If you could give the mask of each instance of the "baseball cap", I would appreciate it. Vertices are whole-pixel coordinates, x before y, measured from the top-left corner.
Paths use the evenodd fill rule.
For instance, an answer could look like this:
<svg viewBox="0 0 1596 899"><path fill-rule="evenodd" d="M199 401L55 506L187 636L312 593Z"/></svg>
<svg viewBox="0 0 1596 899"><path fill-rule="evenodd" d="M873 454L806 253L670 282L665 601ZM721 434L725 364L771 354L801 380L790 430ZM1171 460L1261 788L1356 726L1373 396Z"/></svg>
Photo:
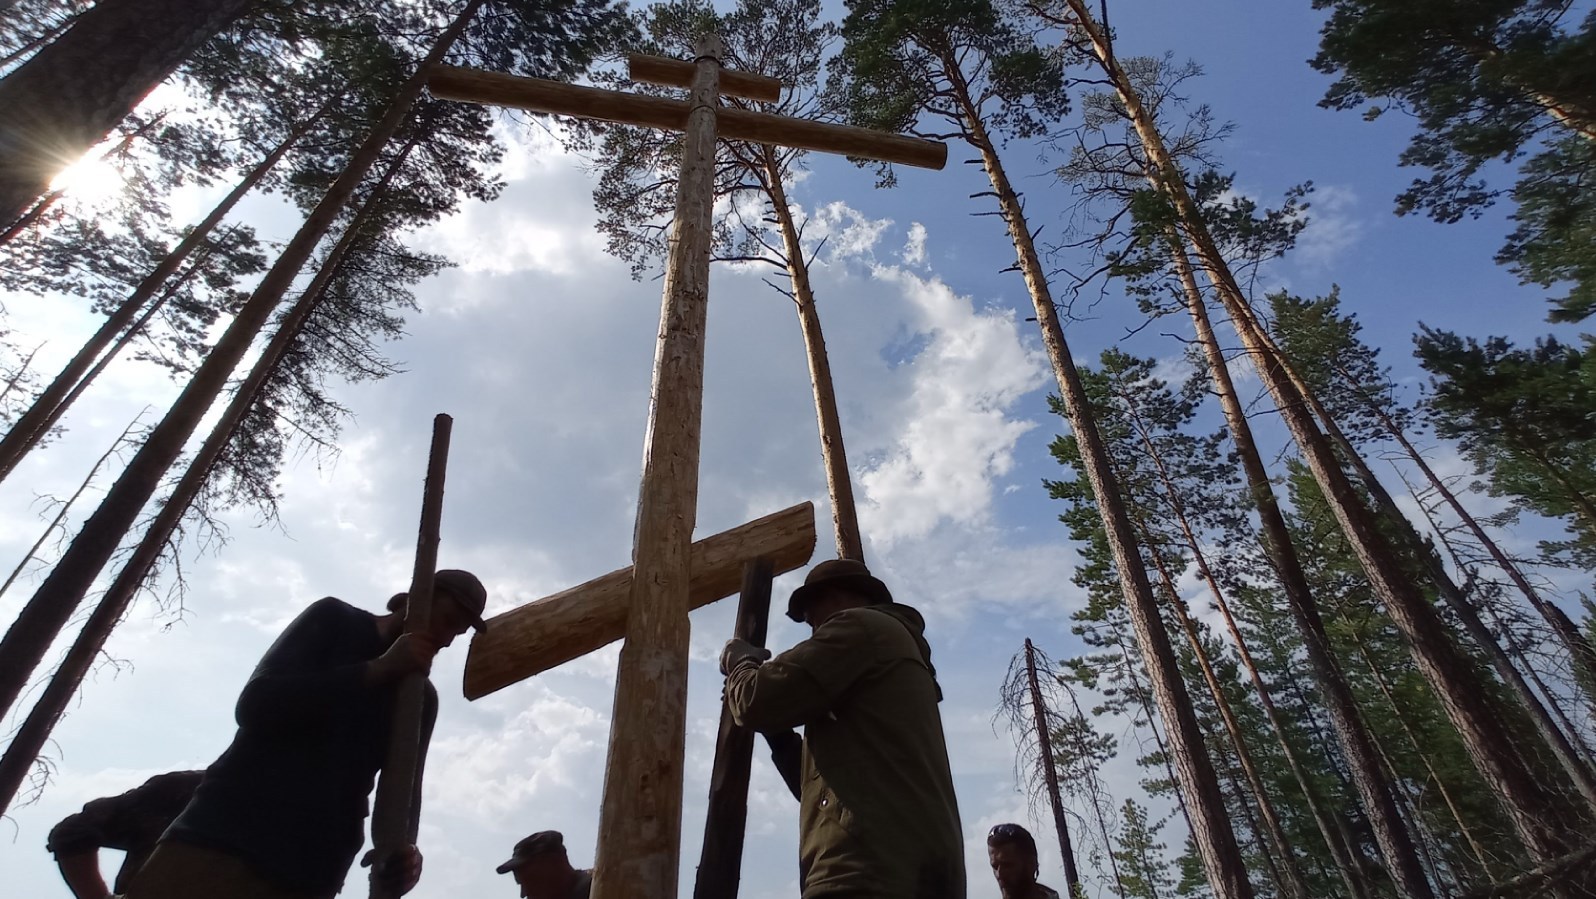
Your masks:
<svg viewBox="0 0 1596 899"><path fill-rule="evenodd" d="M476 576L467 571L455 569L445 569L436 571L434 578L434 591L441 590L447 592L465 611L471 624L478 632L486 631L486 624L482 617L487 601L487 590Z"/></svg>
<svg viewBox="0 0 1596 899"><path fill-rule="evenodd" d="M519 841L515 845L510 858L495 869L498 874L505 874L541 855L553 852L564 853L563 836L559 831L550 830L535 833Z"/></svg>

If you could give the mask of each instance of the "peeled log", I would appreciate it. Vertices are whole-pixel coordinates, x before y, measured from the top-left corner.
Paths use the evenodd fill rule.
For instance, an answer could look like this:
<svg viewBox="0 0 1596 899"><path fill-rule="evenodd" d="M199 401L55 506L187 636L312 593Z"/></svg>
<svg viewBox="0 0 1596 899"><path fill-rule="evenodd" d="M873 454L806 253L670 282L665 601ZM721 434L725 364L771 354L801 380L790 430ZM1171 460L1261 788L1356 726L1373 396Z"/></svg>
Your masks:
<svg viewBox="0 0 1596 899"><path fill-rule="evenodd" d="M475 636L470 644L463 684L464 695L471 701L594 651L625 636L632 568L628 567L489 618L486 631ZM806 502L692 543L691 548L689 598L693 610L739 591L744 562L760 556L770 559L777 575L802 567L812 556L817 542L813 503Z"/></svg>

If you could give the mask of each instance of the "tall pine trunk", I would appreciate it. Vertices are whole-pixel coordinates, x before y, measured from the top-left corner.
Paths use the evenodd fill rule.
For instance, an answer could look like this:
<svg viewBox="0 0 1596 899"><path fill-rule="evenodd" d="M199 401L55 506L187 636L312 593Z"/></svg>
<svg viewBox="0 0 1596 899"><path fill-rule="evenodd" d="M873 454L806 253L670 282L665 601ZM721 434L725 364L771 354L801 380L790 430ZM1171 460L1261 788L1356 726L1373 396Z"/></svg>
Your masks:
<svg viewBox="0 0 1596 899"><path fill-rule="evenodd" d="M1024 213L964 81L957 58L941 60L952 82L970 142L978 151L992 185L1018 257L1018 266L1031 296L1044 343L1099 511L1120 577L1124 598L1142 659L1152 681L1151 690L1169 735L1172 762L1179 770L1178 782L1191 820L1191 832L1216 899L1249 899L1253 894L1213 767L1158 609L1108 455L1091 411L1090 402L1071 354Z"/></svg>
<svg viewBox="0 0 1596 899"><path fill-rule="evenodd" d="M1558 640L1570 654L1571 664L1584 671L1596 684L1596 654L1573 626L1565 614L1551 605L1530 582L1518 564L1506 553L1462 503L1455 492L1434 470L1424 455L1411 441L1404 430L1356 384L1347 379L1345 370L1337 369L1339 373L1424 476L1431 488L1443 501L1529 603L1546 621Z"/></svg>
<svg viewBox="0 0 1596 899"><path fill-rule="evenodd" d="M1281 583L1288 608L1299 632L1313 677L1319 687L1355 790L1394 882L1405 896L1428 899L1434 895L1423 871L1412 838L1399 813L1393 788L1382 770L1367 729L1345 676L1335 659L1318 607L1243 407L1183 245L1171 235L1171 259L1180 281L1197 338L1203 349L1227 425L1243 469L1251 502L1258 514L1264 548Z"/></svg>
<svg viewBox="0 0 1596 899"><path fill-rule="evenodd" d="M214 230L239 201L255 187L282 159L323 113L319 112L307 122L293 130L218 203L165 257L105 321L42 392L0 441L0 481L4 480L64 412L68 397L107 346L139 316L140 311L193 252L207 241Z"/></svg>
<svg viewBox="0 0 1596 899"><path fill-rule="evenodd" d="M1176 523L1181 530L1183 539L1224 623L1278 743L1349 896L1359 899L1372 899L1372 887L1353 857L1352 841L1340 816L1333 816L1326 810L1325 802L1307 772L1300 753L1290 739L1271 692L1261 675L1247 643L1235 619L1216 573L1209 564L1207 554L1188 516L1179 492L1171 480L1166 463L1140 417L1133 412L1130 417L1145 452L1167 494ZM1234 399L1235 393L1227 372L1215 390Z"/></svg>
<svg viewBox="0 0 1596 899"><path fill-rule="evenodd" d="M104 0L80 15L65 33L0 80L0 222L13 222L47 190L53 177L100 141L202 44L227 27L252 5L251 0Z"/></svg>
<svg viewBox="0 0 1596 899"><path fill-rule="evenodd" d="M1271 847L1280 865L1273 871L1279 891L1287 897L1310 899L1311 893L1304 879L1290 840L1287 836L1279 814L1260 774L1244 733L1209 657L1187 607L1177 590L1174 578L1143 525L1142 534L1159 575L1167 602L1188 642L1200 672L1218 710L1224 730L1257 808L1266 842L1261 848L1267 856ZM1238 786L1238 801L1246 805L1247 797Z"/></svg>
<svg viewBox="0 0 1596 899"><path fill-rule="evenodd" d="M209 479L213 465L228 444L281 359L315 311L353 244L357 243L389 183L405 164L415 140L394 159L351 221L300 298L292 306L245 378L111 585L99 601L62 662L0 758L0 815L6 810L93 663L153 570L194 500Z"/></svg>
<svg viewBox="0 0 1596 899"><path fill-rule="evenodd" d="M806 262L773 148L767 145L760 147L764 188L770 198L782 237L783 251L791 285L791 296L800 322L810 374L823 460L839 558L864 561L862 540L829 361Z"/></svg>
<svg viewBox="0 0 1596 899"><path fill-rule="evenodd" d="M1110 50L1106 38L1082 0L1065 0L1117 93L1156 172L1160 193L1169 200L1185 238L1189 241L1279 411L1384 607L1405 637L1420 668L1462 736L1467 751L1489 788L1497 795L1534 860L1547 863L1583 844L1588 817L1563 803L1538 778L1509 735L1502 731L1493 701L1450 636L1438 614L1403 565L1400 555L1380 531L1378 523L1341 467L1335 449L1316 424L1303 395L1284 369L1205 223L1153 121ZM1570 886L1555 895L1574 897L1578 887Z"/></svg>
<svg viewBox="0 0 1596 899"><path fill-rule="evenodd" d="M383 118L320 201L230 325L161 423L157 426L0 642L0 716L8 713L40 660L128 531L235 368L316 247L407 116L424 87L428 71L450 49L485 0L470 0L396 95Z"/></svg>

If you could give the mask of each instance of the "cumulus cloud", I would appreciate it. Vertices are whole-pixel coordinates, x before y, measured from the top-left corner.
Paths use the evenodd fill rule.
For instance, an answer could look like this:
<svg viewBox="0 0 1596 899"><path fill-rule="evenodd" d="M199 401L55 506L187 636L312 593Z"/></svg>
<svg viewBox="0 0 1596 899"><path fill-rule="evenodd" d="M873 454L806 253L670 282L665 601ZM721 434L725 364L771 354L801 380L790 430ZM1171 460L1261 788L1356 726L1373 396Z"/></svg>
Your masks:
<svg viewBox="0 0 1596 899"><path fill-rule="evenodd" d="M859 480L865 500L862 517L874 539L883 542L923 536L944 517L967 524L983 521L992 499L993 481L1012 467L1014 444L1036 424L1009 415L1018 399L1042 386L1044 367L1038 353L1022 342L1013 310L976 309L971 298L959 296L943 282L898 270L878 269L879 279L899 285L916 314L908 326L924 347L903 365L912 375L912 391L902 431L879 460L862 470Z"/></svg>

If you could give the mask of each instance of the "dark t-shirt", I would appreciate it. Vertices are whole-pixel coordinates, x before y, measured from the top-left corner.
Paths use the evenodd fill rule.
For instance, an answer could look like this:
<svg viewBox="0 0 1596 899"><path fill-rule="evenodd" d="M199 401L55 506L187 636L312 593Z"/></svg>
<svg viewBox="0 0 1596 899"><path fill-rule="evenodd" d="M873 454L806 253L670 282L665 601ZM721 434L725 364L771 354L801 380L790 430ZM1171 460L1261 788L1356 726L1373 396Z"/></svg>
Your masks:
<svg viewBox="0 0 1596 899"><path fill-rule="evenodd" d="M62 820L49 832L46 848L58 857L107 848L125 851L126 855L114 882L115 893L124 893L131 878L142 866L163 833L189 802L204 775L203 771L179 771L154 776L138 787L117 796L94 799L86 804L81 811Z"/></svg>
<svg viewBox="0 0 1596 899"><path fill-rule="evenodd" d="M365 663L380 656L392 642L381 639L374 616L332 597L315 602L288 626L263 657L240 696L235 713L239 728L231 745L209 769L193 800L164 838L223 851L241 858L260 876L279 888L328 895L339 889L364 840L363 820L369 813L368 799L387 752L395 691L393 687L370 688L363 681ZM437 692L428 684L422 748L426 747L437 712Z"/></svg>

